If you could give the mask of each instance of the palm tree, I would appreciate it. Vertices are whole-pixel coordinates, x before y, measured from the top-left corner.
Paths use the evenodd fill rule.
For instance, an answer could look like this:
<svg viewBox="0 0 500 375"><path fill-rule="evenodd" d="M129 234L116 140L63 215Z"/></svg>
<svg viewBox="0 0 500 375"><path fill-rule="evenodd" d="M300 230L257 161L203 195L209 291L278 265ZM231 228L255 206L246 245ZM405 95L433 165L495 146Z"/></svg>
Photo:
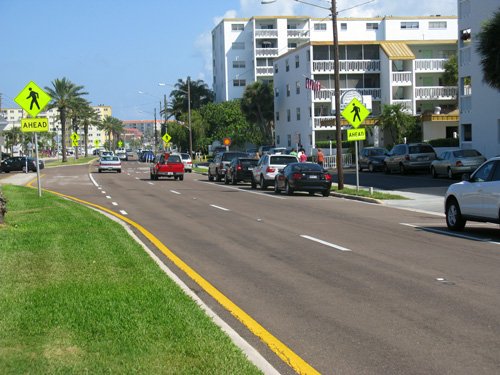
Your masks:
<svg viewBox="0 0 500 375"><path fill-rule="evenodd" d="M378 125L384 130L388 130L390 134L392 143L402 143L405 136L411 133L415 124L415 118L407 112L402 104L393 104L391 105L384 105L381 113L378 119Z"/></svg>
<svg viewBox="0 0 500 375"><path fill-rule="evenodd" d="M98 125L99 129L104 130L108 134L109 144L110 149L116 148L116 140L119 134L123 133L123 124L121 120L112 116L106 116ZM112 142L113 139L113 144Z"/></svg>
<svg viewBox="0 0 500 375"><path fill-rule="evenodd" d="M92 125L98 125L100 120L99 119L99 115L98 111L92 108L88 102L87 104L82 110L81 117L83 122L84 130L85 157L88 157L88 136L89 126Z"/></svg>
<svg viewBox="0 0 500 375"><path fill-rule="evenodd" d="M483 72L483 78L485 82L493 88L500 90L500 44L498 40L500 33L500 7L499 9L488 22L483 25L481 30L478 35L478 43L477 50L481 56L481 64Z"/></svg>
<svg viewBox="0 0 500 375"><path fill-rule="evenodd" d="M61 79L55 79L52 83L52 87L45 87L45 90L52 99L48 106L49 109L54 108L58 108L61 123L62 141L62 161L67 163L66 146L66 126L67 112L75 99L88 94L82 91L84 87L76 85L66 78L64 77Z"/></svg>
<svg viewBox="0 0 500 375"><path fill-rule="evenodd" d="M13 155L14 150L14 146L18 144L21 140L23 135L20 128L18 127L12 127L11 129L3 131L3 136L4 134L7 149L11 149L10 150L11 155Z"/></svg>
<svg viewBox="0 0 500 375"><path fill-rule="evenodd" d="M84 138L83 142L85 146L85 156L88 156L88 126L91 124L98 124L98 117L96 112L90 105L88 101L78 96L70 105L68 115L71 119L72 123L72 128L73 132L77 133L79 129L80 124L83 124L84 128ZM78 159L78 147L75 154Z"/></svg>
<svg viewBox="0 0 500 375"><path fill-rule="evenodd" d="M194 110L198 109L205 105L214 101L215 95L214 93L203 80L197 80L195 81L189 80L189 84L191 101L191 109ZM169 96L173 99L170 110L174 115L178 121L182 113L188 113L188 80L184 81L178 78L178 82L174 85L176 89L172 90Z"/></svg>
<svg viewBox="0 0 500 375"><path fill-rule="evenodd" d="M274 105L273 88L272 84L264 83L266 82L256 81L246 87L241 102L241 109L248 121L258 125L261 131L263 140L267 144L274 144L274 122Z"/></svg>

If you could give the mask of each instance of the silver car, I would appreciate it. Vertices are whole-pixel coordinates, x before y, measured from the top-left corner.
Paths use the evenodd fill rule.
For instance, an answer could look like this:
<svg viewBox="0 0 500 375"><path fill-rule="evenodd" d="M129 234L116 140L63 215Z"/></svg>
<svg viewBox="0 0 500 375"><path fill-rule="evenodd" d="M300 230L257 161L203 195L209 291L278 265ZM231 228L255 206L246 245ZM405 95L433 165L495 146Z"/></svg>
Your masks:
<svg viewBox="0 0 500 375"><path fill-rule="evenodd" d="M251 187L255 189L258 183L263 191L269 186L274 184L275 177L280 169L282 169L286 166L291 163L298 162L297 157L293 155L277 154L266 154L261 157L256 167L253 168L253 173L251 183Z"/></svg>
<svg viewBox="0 0 500 375"><path fill-rule="evenodd" d="M384 172L388 174L394 171L400 172L401 174L405 174L409 171L418 170L422 170L429 171L431 163L436 157L436 153L432 146L426 143L411 143L409 144L401 144L395 145L384 160L384 164L383 166Z"/></svg>
<svg viewBox="0 0 500 375"><path fill-rule="evenodd" d="M440 175L444 175L451 179L464 173L471 173L477 169L486 159L483 155L476 150L472 149L463 149L459 150L445 151L435 160L431 164L430 171L433 178L437 178Z"/></svg>

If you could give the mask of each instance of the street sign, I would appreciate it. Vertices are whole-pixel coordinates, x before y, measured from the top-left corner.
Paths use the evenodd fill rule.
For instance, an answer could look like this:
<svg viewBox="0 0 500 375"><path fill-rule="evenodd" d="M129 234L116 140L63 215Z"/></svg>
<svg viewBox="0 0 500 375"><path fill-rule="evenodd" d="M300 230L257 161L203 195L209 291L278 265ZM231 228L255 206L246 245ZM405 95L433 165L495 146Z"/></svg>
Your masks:
<svg viewBox="0 0 500 375"><path fill-rule="evenodd" d="M366 118L370 113L362 103L354 97L341 114L354 128L357 128Z"/></svg>
<svg viewBox="0 0 500 375"><path fill-rule="evenodd" d="M167 144L169 143L172 138L171 137L168 133L165 133L163 137L162 138L163 141Z"/></svg>
<svg viewBox="0 0 500 375"><path fill-rule="evenodd" d="M118 147L121 147L119 148L123 147L123 141L119 140L118 143Z"/></svg>
<svg viewBox="0 0 500 375"><path fill-rule="evenodd" d="M94 147L96 148L100 146L100 142L99 139L95 139L94 142Z"/></svg>
<svg viewBox="0 0 500 375"><path fill-rule="evenodd" d="M48 118L28 118L26 119L21 119L21 131L24 132L48 132L49 128Z"/></svg>
<svg viewBox="0 0 500 375"><path fill-rule="evenodd" d="M51 100L51 97L47 94L38 86L31 80L22 91L18 95L14 100L28 113L33 117L36 117Z"/></svg>
<svg viewBox="0 0 500 375"><path fill-rule="evenodd" d="M73 140L71 141L76 141L80 140L80 136L77 133L73 132L70 137Z"/></svg>
<svg viewBox="0 0 500 375"><path fill-rule="evenodd" d="M348 141L352 141L365 140L366 138L366 129L364 128L361 128L357 129L348 129L347 132L347 137Z"/></svg>
<svg viewBox="0 0 500 375"><path fill-rule="evenodd" d="M231 138L227 137L226 136L223 140L223 145L226 146L230 146L232 141L231 142Z"/></svg>

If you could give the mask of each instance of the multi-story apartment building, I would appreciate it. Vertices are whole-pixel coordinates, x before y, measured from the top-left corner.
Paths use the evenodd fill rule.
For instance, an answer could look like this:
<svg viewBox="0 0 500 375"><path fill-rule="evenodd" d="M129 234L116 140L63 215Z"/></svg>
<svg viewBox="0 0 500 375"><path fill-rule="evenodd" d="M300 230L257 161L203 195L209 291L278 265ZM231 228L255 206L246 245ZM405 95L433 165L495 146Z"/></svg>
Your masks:
<svg viewBox="0 0 500 375"><path fill-rule="evenodd" d="M4 130L8 130L14 127L21 127L21 119L28 116L27 112L19 108L2 108L0 113L4 118L7 123ZM61 124L59 116L59 111L55 108L46 111L42 111L37 117L47 117L49 121L49 131L56 133L56 142L61 145ZM106 134L94 125L90 125L88 131L88 147L94 147L96 139L98 140L100 145L104 145L106 138ZM103 119L107 116L112 116L112 108L109 106L100 105L91 107L97 112L99 119ZM67 133L68 138L65 144L70 145L69 136L72 131L70 123L71 119L67 119L67 128L70 129ZM80 125L78 132L81 138L79 143L83 145L83 127Z"/></svg>
<svg viewBox="0 0 500 375"><path fill-rule="evenodd" d="M456 107L457 86L445 86L442 81L445 61L457 52L457 17L430 16L426 17L392 17L357 19L339 19L339 39L340 93L346 100L354 94L364 99L373 116L380 114L383 104L401 104L413 115L437 112L449 112ZM331 138L335 139L334 108L334 76L333 45L331 41L311 41L274 59L275 120L276 142L279 146L291 146L300 143L309 151L318 141L325 141ZM370 143L383 145L394 140L384 141L384 134L378 134L376 127L371 134ZM320 90L307 90L304 83L308 78L319 83ZM327 28L331 21L312 20L313 28ZM450 133L446 122L441 122L441 132L443 138Z"/></svg>
<svg viewBox="0 0 500 375"><path fill-rule="evenodd" d="M460 98L459 102L460 114L460 139L461 147L478 149L488 157L500 155L500 92L492 88L483 82L483 74L480 62L481 58L476 49L478 33L481 29L483 22L491 18L494 13L500 11L500 4L498 0L482 0L479 4L471 0L458 0L458 12L459 16L458 27L459 39L458 43L459 55L459 92Z"/></svg>

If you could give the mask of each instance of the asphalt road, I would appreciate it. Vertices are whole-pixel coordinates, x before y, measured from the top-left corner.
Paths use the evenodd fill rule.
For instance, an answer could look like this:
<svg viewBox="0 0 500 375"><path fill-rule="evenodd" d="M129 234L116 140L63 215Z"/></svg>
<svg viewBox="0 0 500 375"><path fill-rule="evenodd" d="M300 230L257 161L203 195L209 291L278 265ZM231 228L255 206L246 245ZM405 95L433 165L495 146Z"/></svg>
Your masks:
<svg viewBox="0 0 500 375"><path fill-rule="evenodd" d="M174 253L317 371L324 374L497 374L500 370L500 233L496 225L470 223L463 237L450 235L442 217L331 197L327 198L298 193L292 197L249 189L249 185L233 186L208 182L206 176L186 174L184 181L163 180L150 182L147 164L135 162L124 163L123 173L96 173L94 167L83 167L44 169L43 187L95 203L122 214L144 226ZM215 311L245 338L283 374L295 373L272 350L160 253L159 256Z"/></svg>

